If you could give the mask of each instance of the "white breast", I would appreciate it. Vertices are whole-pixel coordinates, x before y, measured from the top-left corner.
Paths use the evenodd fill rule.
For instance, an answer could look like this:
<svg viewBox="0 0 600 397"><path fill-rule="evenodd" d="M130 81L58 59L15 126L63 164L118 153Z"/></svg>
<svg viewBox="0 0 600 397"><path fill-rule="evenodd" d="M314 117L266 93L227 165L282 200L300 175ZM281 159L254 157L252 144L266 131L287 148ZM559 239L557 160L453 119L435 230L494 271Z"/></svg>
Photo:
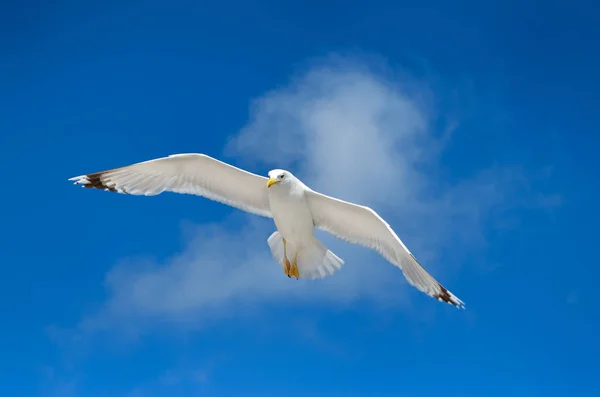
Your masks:
<svg viewBox="0 0 600 397"><path fill-rule="evenodd" d="M278 186L274 189L270 189L269 194L269 199L270 207L276 227L285 240L295 245L300 246L312 240L314 226L312 216L304 199L304 195L302 189L289 188L286 186Z"/></svg>

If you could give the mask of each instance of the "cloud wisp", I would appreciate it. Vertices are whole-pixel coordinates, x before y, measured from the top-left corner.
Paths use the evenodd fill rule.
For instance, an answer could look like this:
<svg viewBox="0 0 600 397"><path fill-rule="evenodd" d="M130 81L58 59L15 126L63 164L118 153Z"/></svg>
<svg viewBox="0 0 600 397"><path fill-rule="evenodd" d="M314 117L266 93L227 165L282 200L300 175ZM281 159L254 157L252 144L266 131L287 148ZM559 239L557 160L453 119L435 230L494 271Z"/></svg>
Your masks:
<svg viewBox="0 0 600 397"><path fill-rule="evenodd" d="M267 93L252 103L249 123L227 144L224 154L249 169L258 164L276 168L287 168L311 187L324 193L373 207L385 218L433 276L468 303L447 277L458 270L457 258L466 242L472 247L482 242L487 218L495 208L504 206L514 193L513 180L521 177L519 172L500 167L478 170L470 177L453 184L444 183L436 178L444 141L434 128L433 116L413 89L410 94L403 90L405 83L375 72L362 64L339 60L317 64L284 87ZM325 244L347 262L333 277L314 281L290 281L271 258L266 239L274 229L272 221L234 212L232 218L242 218L242 227L230 228L230 218L219 224L185 226L189 237L184 250L161 263L155 263L133 259L120 262L107 274L106 281L108 298L102 309L82 322L81 326L87 328L156 320L194 324L210 317L235 314L235 308L241 305L245 308L281 302L312 303L342 305L365 299L387 304L407 305L411 287L405 281L401 271L366 249L342 243L324 234L319 234Z"/></svg>

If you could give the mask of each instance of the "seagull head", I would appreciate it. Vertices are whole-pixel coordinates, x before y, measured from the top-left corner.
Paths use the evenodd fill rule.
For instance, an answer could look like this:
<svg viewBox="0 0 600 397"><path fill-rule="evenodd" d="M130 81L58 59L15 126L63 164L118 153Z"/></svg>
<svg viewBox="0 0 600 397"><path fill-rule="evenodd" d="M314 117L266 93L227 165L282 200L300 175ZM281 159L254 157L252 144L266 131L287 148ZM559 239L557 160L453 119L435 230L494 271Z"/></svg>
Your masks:
<svg viewBox="0 0 600 397"><path fill-rule="evenodd" d="M268 174L269 178L267 184L268 188L276 184L286 184L290 183L294 180L294 176L288 171L283 170L279 169L273 169Z"/></svg>

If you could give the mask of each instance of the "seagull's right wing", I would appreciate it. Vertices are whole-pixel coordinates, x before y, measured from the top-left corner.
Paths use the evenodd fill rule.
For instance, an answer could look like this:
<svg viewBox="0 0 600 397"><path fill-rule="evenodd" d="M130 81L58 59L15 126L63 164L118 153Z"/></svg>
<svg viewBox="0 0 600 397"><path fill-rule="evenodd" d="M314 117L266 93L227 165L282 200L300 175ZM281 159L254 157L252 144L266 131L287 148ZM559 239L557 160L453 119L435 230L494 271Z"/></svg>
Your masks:
<svg viewBox="0 0 600 397"><path fill-rule="evenodd" d="M269 206L267 184L267 178L240 169L203 154L178 154L104 171L75 177L68 179L87 188L97 188L126 194L151 196L167 191L179 193L199 195L240 209L248 212L267 217L272 217Z"/></svg>

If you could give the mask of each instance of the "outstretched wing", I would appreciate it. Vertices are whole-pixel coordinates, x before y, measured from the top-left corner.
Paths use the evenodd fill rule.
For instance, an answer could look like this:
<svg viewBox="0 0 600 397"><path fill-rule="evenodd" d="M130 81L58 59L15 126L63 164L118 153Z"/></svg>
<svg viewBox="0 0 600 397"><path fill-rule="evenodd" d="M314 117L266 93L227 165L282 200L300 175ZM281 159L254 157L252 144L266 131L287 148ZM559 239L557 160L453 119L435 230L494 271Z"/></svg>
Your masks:
<svg viewBox="0 0 600 397"><path fill-rule="evenodd" d="M203 154L176 154L123 167L79 176L68 179L87 188L97 188L126 194L151 196L159 194L165 191L202 196L234 207L248 212L267 217L272 217L268 201L267 178L240 169Z"/></svg>
<svg viewBox="0 0 600 397"><path fill-rule="evenodd" d="M315 226L330 233L339 239L364 246L375 250L392 263L401 268L409 283L421 291L437 299L448 303L460 308L464 308L464 303L435 280L419 263L387 223L372 209L327 196L309 189L306 193L308 205L312 213Z"/></svg>

